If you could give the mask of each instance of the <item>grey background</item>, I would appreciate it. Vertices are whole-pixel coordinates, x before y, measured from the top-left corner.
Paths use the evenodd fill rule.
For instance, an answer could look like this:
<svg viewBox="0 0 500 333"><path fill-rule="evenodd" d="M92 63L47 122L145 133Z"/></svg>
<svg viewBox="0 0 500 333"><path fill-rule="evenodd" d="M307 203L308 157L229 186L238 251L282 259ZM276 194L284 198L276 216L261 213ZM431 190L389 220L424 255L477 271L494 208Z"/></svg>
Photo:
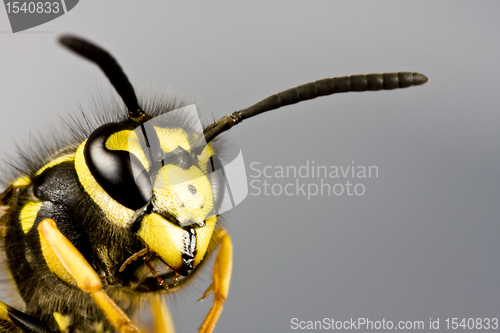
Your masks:
<svg viewBox="0 0 500 333"><path fill-rule="evenodd" d="M59 34L72 31L105 47L117 57L135 86L162 93L170 87L198 101L197 106L216 119L286 88L325 77L388 71L419 71L431 77L428 85L399 91L334 95L302 103L246 121L227 136L241 146L247 166L256 161L269 166L303 165L308 159L318 165L377 165L380 178L363 181L367 193L361 197L316 196L310 200L302 196L250 196L231 213L229 227L234 244L234 272L229 296L216 330L220 332L290 332L290 319L308 320L366 318L373 320L424 320L427 331L429 318L440 318L442 329L446 318L500 317L500 113L499 108L500 2L432 1L410 2L286 1L241 3L237 2L218 2L84 1L66 15L23 33L11 34L5 11L0 9L0 152L10 153L15 142L26 145L30 133L45 133L63 126L58 115L77 112L77 100L87 109L89 97L99 91L112 91L98 68L74 56L55 44ZM203 281L169 299L178 332L195 332L212 302L195 303L210 281Z"/></svg>

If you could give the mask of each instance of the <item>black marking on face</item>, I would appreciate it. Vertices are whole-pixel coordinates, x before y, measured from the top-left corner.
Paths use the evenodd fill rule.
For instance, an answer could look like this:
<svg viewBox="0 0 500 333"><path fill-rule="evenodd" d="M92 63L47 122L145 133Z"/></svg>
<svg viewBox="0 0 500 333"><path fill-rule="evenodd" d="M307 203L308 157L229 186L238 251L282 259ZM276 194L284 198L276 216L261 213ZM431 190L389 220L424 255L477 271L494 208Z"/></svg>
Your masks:
<svg viewBox="0 0 500 333"><path fill-rule="evenodd" d="M197 191L196 187L190 184L189 186L188 184L188 189L193 196L196 195Z"/></svg>
<svg viewBox="0 0 500 333"><path fill-rule="evenodd" d="M141 124L141 130L145 140L146 145L149 149L149 158L156 163L162 160L164 156L163 152L161 148L161 143L157 133L154 129L152 125L148 123L143 123L145 124Z"/></svg>
<svg viewBox="0 0 500 333"><path fill-rule="evenodd" d="M153 212L153 206L151 202L149 202L149 203L139 214L135 220L132 225L131 230L133 233L137 233L141 227L142 223L142 221L145 217Z"/></svg>
<svg viewBox="0 0 500 333"><path fill-rule="evenodd" d="M182 266L178 273L183 276L187 276L189 270L191 270L195 267L193 265L196 254L196 234L194 228L188 227L184 229L188 232L185 233L184 242L184 250L182 256Z"/></svg>
<svg viewBox="0 0 500 333"><path fill-rule="evenodd" d="M165 164L169 164L178 166L185 170L191 169L191 166L196 165L196 159L187 151L179 145L176 149L169 153L165 154L164 161Z"/></svg>

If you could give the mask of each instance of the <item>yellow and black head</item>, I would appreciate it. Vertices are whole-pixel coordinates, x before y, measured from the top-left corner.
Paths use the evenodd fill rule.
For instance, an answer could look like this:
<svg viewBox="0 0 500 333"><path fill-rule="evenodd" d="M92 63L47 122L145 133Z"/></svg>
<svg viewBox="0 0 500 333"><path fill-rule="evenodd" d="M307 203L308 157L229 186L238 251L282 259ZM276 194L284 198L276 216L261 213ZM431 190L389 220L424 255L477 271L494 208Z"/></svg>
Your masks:
<svg viewBox="0 0 500 333"><path fill-rule="evenodd" d="M75 168L81 185L109 222L121 228L129 229L137 235L148 249L147 253L155 255L178 274L185 275L200 263L206 253L217 219L217 212L223 193L223 183L213 167L217 164L217 159L196 120L197 113L188 107L151 119L139 106L133 88L117 63L107 52L85 41L71 37L61 38L62 43L79 54L97 63L103 70L126 104L129 113L127 121L106 124L93 131L77 150L75 156Z"/></svg>

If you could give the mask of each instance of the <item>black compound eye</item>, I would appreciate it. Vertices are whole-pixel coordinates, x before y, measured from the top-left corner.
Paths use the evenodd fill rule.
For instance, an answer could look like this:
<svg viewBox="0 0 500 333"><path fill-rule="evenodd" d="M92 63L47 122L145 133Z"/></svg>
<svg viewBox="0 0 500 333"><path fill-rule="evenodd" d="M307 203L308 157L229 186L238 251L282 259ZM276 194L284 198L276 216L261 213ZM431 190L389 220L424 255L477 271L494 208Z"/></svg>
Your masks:
<svg viewBox="0 0 500 333"><path fill-rule="evenodd" d="M103 189L116 201L126 207L135 210L144 207L150 200L152 196L152 185L148 174L139 159L131 153L126 151L112 150L106 148L106 140L113 134L125 129L124 126L118 123L109 123L98 128L90 135L84 149L84 154L87 165L92 175Z"/></svg>

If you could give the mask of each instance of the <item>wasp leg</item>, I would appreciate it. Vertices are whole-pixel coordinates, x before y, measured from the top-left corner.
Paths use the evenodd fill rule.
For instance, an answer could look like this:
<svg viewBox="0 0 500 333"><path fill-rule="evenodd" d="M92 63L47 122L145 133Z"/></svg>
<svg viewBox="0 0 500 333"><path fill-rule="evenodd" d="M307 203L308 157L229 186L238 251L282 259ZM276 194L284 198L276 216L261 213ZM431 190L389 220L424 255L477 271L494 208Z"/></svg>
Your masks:
<svg viewBox="0 0 500 333"><path fill-rule="evenodd" d="M213 283L205 292L200 301L207 297L212 291L214 294L214 304L205 319L199 330L199 333L208 333L212 332L223 308L223 302L225 301L228 294L232 271L232 243L229 235L224 229L217 229L214 233L215 246L220 245L214 265L213 279Z"/></svg>
<svg viewBox="0 0 500 333"><path fill-rule="evenodd" d="M56 223L51 219L45 219L39 224L38 229L40 235L44 237L64 267L75 281L80 289L90 294L94 301L107 317L110 323L120 332L139 332L126 315L109 297L102 288L102 284L100 279L96 273L83 256L57 228Z"/></svg>
<svg viewBox="0 0 500 333"><path fill-rule="evenodd" d="M154 323L154 333L175 333L175 329L172 318L168 309L166 305L162 300L161 295L157 294L153 294L150 299L150 303L152 311Z"/></svg>
<svg viewBox="0 0 500 333"><path fill-rule="evenodd" d="M0 332L11 332L19 328L24 332L33 333L51 333L50 329L46 325L36 318L28 315L9 306L2 302L0 302Z"/></svg>
<svg viewBox="0 0 500 333"><path fill-rule="evenodd" d="M154 268L149 262L150 257L149 255L145 257L143 257L143 260L146 265L150 270L153 276L154 277L156 278L160 285L164 287L167 291L169 289L167 284L165 284L164 280L159 276L157 272Z"/></svg>
<svg viewBox="0 0 500 333"><path fill-rule="evenodd" d="M119 272L122 272L126 267L129 264L141 257L147 254L149 250L147 246L146 248L141 249L140 251L135 253L128 258L122 265L119 270Z"/></svg>

